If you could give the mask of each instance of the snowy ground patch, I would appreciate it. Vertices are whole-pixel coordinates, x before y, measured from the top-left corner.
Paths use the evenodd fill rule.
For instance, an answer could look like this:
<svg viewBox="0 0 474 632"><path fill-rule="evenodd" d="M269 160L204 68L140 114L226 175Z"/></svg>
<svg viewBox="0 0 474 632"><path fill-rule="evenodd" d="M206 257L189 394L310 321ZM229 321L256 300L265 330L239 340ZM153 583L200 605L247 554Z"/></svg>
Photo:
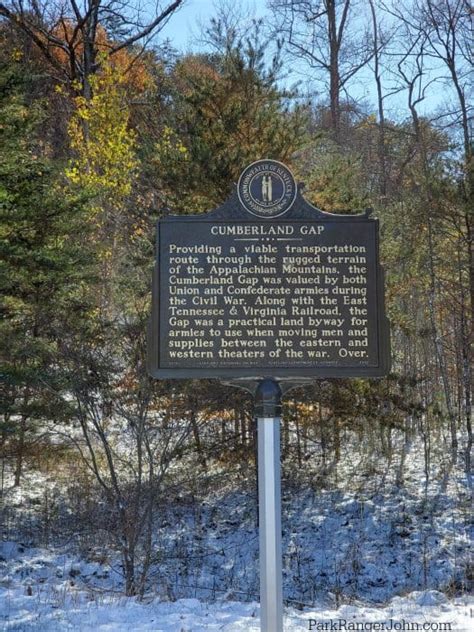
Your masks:
<svg viewBox="0 0 474 632"><path fill-rule="evenodd" d="M160 554L150 570L144 602L124 597L124 583L120 556L109 535L92 520L81 519L75 504L70 505L70 471L61 480L56 470L50 474L32 470L24 473L21 488L5 485L2 500L0 556L0 631L58 632L63 630L113 632L197 632L201 631L250 632L259 631L258 582L258 540L256 494L251 482L223 475L220 487L167 496L156 519L154 548ZM286 604L285 632L325 630L396 630L474 631L473 619L474 603L461 595L471 589L470 550L472 538L471 501L461 468L439 457L427 483L418 445L406 450L402 468L375 458L377 472L370 470L370 461L362 468L354 448L344 453L330 476L317 479L317 468L297 485L288 476L283 479L283 581ZM402 481L397 478L403 468Z"/></svg>
<svg viewBox="0 0 474 632"><path fill-rule="evenodd" d="M140 603L133 599L62 592L59 586L60 599L52 591L40 590L29 596L16 587L1 590L0 624L5 632L57 632L71 630L80 632L260 632L259 607L257 603L223 602L205 603L195 599L184 599L173 602L162 602L155 600L148 603ZM422 630L464 632L472 631L472 612L474 601L463 597L450 602L440 593L429 591L424 593L416 592L402 598L395 598L387 606L379 608L361 605L343 605L337 610L322 606L316 609L299 612L289 609L285 611L284 632L301 632L305 630Z"/></svg>
<svg viewBox="0 0 474 632"><path fill-rule="evenodd" d="M215 601L210 603L196 599L179 599L175 601L164 601L157 597L149 597L142 602L134 598L123 597L111 574L98 562L90 563L68 554L27 547L14 542L2 542L0 546L0 630L7 632L136 632L260 632L259 606L256 602ZM396 597L383 606L368 605L358 601L335 606L330 595L315 606L300 611L290 608L285 609L285 632L333 630L387 630L391 632L410 630L419 630L437 632L467 632L473 629L474 598L460 597L450 600L441 592L428 590L414 592L402 597Z"/></svg>

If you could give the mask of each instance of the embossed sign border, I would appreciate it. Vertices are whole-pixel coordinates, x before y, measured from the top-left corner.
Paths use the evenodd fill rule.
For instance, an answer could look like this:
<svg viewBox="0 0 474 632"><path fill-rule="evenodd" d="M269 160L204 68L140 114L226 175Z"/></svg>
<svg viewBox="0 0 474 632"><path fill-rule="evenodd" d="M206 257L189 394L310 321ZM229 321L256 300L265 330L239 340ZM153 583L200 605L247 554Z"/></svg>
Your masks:
<svg viewBox="0 0 474 632"><path fill-rule="evenodd" d="M235 186L231 195L225 203L218 208L202 214L182 216L167 216L157 222L157 254L153 277L152 304L152 314L149 325L148 338L148 372L152 377L162 379L211 378L228 380L232 379L253 381L265 377L292 381L322 378L382 377L388 374L390 367L390 335L389 322L386 316L384 296L384 273L379 260L379 224L377 219L370 217L371 210L355 215L342 215L323 212L306 201L299 185L295 200L290 209L277 219L278 223L314 222L318 224L325 223L358 223L375 224L375 268L376 280L374 288L369 287L369 292L374 292L377 317L377 340L378 362L377 366L341 366L333 365L306 367L281 367L269 366L259 367L245 366L243 361L241 367L199 367L199 360L196 360L196 367L170 368L160 366L161 327L160 322L160 273L163 251L160 247L161 226L187 224L191 226L196 223L249 224L274 223L276 218L258 218L250 213L241 203Z"/></svg>

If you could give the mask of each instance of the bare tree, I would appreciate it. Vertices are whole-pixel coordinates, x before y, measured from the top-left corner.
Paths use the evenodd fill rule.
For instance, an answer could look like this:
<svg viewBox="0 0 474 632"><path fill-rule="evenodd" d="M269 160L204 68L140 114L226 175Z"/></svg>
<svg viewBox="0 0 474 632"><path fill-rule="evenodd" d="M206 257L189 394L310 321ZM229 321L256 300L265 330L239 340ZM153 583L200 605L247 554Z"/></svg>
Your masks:
<svg viewBox="0 0 474 632"><path fill-rule="evenodd" d="M116 41L101 42L108 56L113 55L121 50L140 44L142 48L163 28L169 18L182 4L185 0L172 0L167 6L163 6L158 1L154 7L144 5L138 1L134 3L121 0L30 0L10 0L10 2L0 2L0 14L35 44L53 68L57 77L69 85L79 84L81 93L87 98L91 98L90 76L97 71L100 65L99 40L104 29L111 24L122 36Z"/></svg>
<svg viewBox="0 0 474 632"><path fill-rule="evenodd" d="M414 0L413 4L395 4L387 9L398 22L402 45L405 49L398 62L398 72L408 90L408 104L412 117L415 134L415 143L421 156L429 211L428 216L429 261L430 277L429 307L436 353L450 423L453 451L457 447L454 399L448 373L447 351L449 345L436 321L436 304L440 305L442 288L435 269L436 264L433 221L433 210L440 207L441 202L433 187L433 182L429 176L425 134L417 108L431 84L443 82L449 100L436 118L436 125L456 140L457 154L461 166L457 174L461 194L454 204L438 212L445 230L448 224L456 233L464 255L460 257L458 270L460 303L456 308L459 315L459 353L462 387L458 409L463 411L466 425L467 439L465 454L466 470L470 469L472 444L472 341L474 316L473 202L473 161L471 121L472 108L467 97L472 66L469 44L469 10L465 0Z"/></svg>
<svg viewBox="0 0 474 632"><path fill-rule="evenodd" d="M470 127L470 121L473 109L468 98L472 77L471 22L470 8L465 0L417 0L414 9L414 17L418 19L419 28L426 34L428 47L426 53L437 61L441 62L448 72L448 76L441 79L451 85L456 96L457 106L448 113L461 131L463 148L466 160L472 159L472 131Z"/></svg>
<svg viewBox="0 0 474 632"><path fill-rule="evenodd" d="M432 77L432 81L442 82L447 91L449 102L440 118L443 122L443 127L460 134L464 166L463 190L467 209L465 216L466 244L469 260L471 319L474 323L474 259L473 255L474 231L472 220L472 204L474 188L473 146L472 141L472 115L473 109L468 97L468 93L472 80L471 24L472 10L466 0L416 0L411 4L405 5L395 4L385 9L398 20L407 38L424 38L424 56L432 67L428 74ZM449 98L452 89L454 93L454 99ZM447 75L443 73L443 68L447 71Z"/></svg>
<svg viewBox="0 0 474 632"><path fill-rule="evenodd" d="M144 326L130 327L133 331L118 332L116 344L111 341L101 349L84 344L80 349L64 347L65 358L70 374L70 392L68 396L73 406L75 425L79 432L71 431L69 438L86 467L94 476L107 510L106 528L121 556L126 595L144 595L150 568L158 554L153 537L165 478L174 461L182 455L192 431L189 421L180 417L180 401L166 384L151 380L146 373L143 359L145 346Z"/></svg>
<svg viewBox="0 0 474 632"><path fill-rule="evenodd" d="M357 22L354 9L356 3L352 0L272 0L270 5L275 13L278 32L284 37L290 53L295 59L304 61L313 70L323 75L323 80L329 88L329 98L331 118L331 125L335 138L339 138L341 118L341 94L347 90L350 80L367 64L374 54L367 32L361 26L360 18Z"/></svg>
<svg viewBox="0 0 474 632"><path fill-rule="evenodd" d="M474 329L474 226L472 208L474 197L474 175L472 129L472 118L473 108L468 97L468 92L472 86L472 8L466 0L417 0L415 7L420 26L426 35L429 46L429 53L436 61L441 62L448 72L447 80L454 89L456 107L447 112L450 125L459 130L462 140L464 167L463 189L465 202L464 223L464 237L469 268L470 317L465 302L462 302L461 323L461 352L464 395L464 408L468 438L466 449L466 468L469 472L471 459L470 455L473 443L472 430L472 348Z"/></svg>
<svg viewBox="0 0 474 632"><path fill-rule="evenodd" d="M407 99L413 125L414 135L414 146L420 157L427 211L426 217L427 233L428 272L429 276L428 307L429 318L433 339L435 355L442 384L450 428L453 458L456 454L458 442L456 428L456 419L446 357L446 345L440 330L437 317L437 305L439 301L439 285L436 268L434 215L437 204L430 172L429 143L429 127L420 115L418 110L420 105L425 100L427 90L436 77L428 78L429 73L426 67L428 39L426 33L419 29L414 30L409 20L402 19L402 36L405 48L398 61L398 72L407 89Z"/></svg>
<svg viewBox="0 0 474 632"><path fill-rule="evenodd" d="M385 197L387 193L387 166L386 143L386 127L385 106L384 102L387 94L384 90L382 79L383 71L381 57L386 44L384 33L381 30L381 26L376 4L373 0L368 0L371 14L372 22L373 70L377 96L378 122L378 156L380 173L379 176L379 188L381 197Z"/></svg>

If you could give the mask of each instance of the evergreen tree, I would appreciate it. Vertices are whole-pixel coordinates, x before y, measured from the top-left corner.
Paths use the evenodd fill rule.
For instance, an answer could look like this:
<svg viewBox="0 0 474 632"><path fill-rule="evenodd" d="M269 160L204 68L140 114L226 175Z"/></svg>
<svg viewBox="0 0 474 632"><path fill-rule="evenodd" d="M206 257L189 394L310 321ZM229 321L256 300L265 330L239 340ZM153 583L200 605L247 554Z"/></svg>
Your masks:
<svg viewBox="0 0 474 632"><path fill-rule="evenodd" d="M207 36L215 49L212 53L187 55L178 60L168 74L161 78L160 94L161 116L143 122L139 131L149 168L150 180L158 184L163 204L175 212L192 212L208 210L223 202L246 165L263 157L276 159L291 164L292 156L305 140L306 120L306 107L290 105L295 94L279 87L281 66L278 53L268 65L269 43L263 37L261 24L257 22L244 34L240 34L216 19L207 31Z"/></svg>
<svg viewBox="0 0 474 632"><path fill-rule="evenodd" d="M67 418L67 406L59 396L62 389L62 377L58 367L58 343L63 336L66 324L83 317L87 310L86 285L90 259L84 240L83 205L81 200L67 195L60 182L57 169L48 157L48 148L40 141L39 131L42 121L42 107L40 102L28 103L26 97L31 79L19 63L2 60L0 68L0 140L3 150L0 159L0 245L1 261L2 321L0 325L0 345L3 400L2 442L8 453L16 455L15 482L20 483L24 453L28 443L32 440L42 421L53 419L56 423Z"/></svg>

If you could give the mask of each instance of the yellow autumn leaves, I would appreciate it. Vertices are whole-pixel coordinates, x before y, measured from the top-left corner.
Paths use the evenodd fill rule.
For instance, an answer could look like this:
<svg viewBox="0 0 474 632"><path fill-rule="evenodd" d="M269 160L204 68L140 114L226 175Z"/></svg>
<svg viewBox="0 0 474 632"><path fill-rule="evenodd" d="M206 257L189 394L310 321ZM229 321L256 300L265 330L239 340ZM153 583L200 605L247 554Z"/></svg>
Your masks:
<svg viewBox="0 0 474 632"><path fill-rule="evenodd" d="M66 170L66 175L72 183L90 192L99 194L103 201L114 207L120 206L131 191L133 178L138 166L135 150L135 135L129 126L129 110L126 97L124 72L104 60L100 72L89 78L93 98L87 99L83 96L74 97L75 109L71 117L68 128L70 143L74 156Z"/></svg>

